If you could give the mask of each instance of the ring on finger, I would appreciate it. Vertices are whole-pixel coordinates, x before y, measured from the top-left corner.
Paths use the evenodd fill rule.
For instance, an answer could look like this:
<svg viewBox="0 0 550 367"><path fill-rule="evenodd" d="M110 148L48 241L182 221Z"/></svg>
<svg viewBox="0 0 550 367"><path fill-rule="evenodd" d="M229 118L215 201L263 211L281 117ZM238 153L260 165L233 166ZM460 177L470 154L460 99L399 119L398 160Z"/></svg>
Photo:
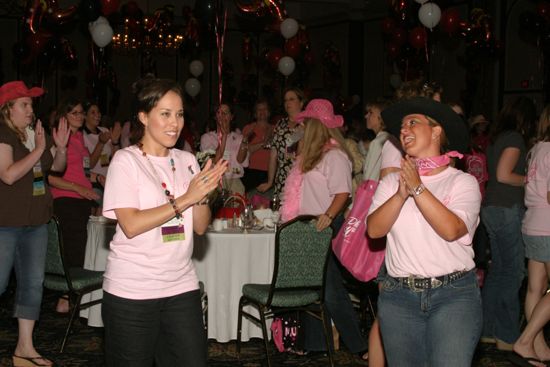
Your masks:
<svg viewBox="0 0 550 367"><path fill-rule="evenodd" d="M207 176L203 176L202 179L203 182L206 183L208 182L208 177Z"/></svg>

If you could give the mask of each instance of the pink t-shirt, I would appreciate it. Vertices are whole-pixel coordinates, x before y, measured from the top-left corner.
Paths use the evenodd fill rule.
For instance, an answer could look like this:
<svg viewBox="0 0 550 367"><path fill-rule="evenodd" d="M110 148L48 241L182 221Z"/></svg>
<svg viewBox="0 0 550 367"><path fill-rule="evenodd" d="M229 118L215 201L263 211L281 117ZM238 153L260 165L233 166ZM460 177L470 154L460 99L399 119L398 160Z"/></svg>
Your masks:
<svg viewBox="0 0 550 367"><path fill-rule="evenodd" d="M67 147L67 158L66 169L62 177L65 180L82 186L91 189L92 185L87 175L86 177L86 171L89 170L89 154L88 149L84 146L83 134L80 130L75 133L71 133ZM60 189L52 186L51 191L53 198L68 197L83 199L84 198L74 191Z"/></svg>
<svg viewBox="0 0 550 367"><path fill-rule="evenodd" d="M438 235L426 220L416 205L413 198L408 198L402 208L398 217L387 236L387 241L385 262L389 275L396 277L418 276L423 277L435 277L462 270L471 270L475 265L473 259L474 253L471 243L478 223L481 198L477 181L473 176L451 167L449 167L440 173L432 176L421 176L421 180L428 190L450 210L463 220L469 232L456 241L447 242ZM373 212L397 192L399 185L399 173L391 173L381 180L373 199L369 214Z"/></svg>
<svg viewBox="0 0 550 367"><path fill-rule="evenodd" d="M244 167L248 167L249 162L248 154L244 161L240 164L237 160L237 157L243 137L241 133L233 131L228 134L224 154L222 158L230 163L228 169L224 175L224 177L228 179L235 178L241 178L244 174ZM210 132L202 135L201 138L201 151L210 150L216 150L219 144L216 132Z"/></svg>
<svg viewBox="0 0 550 367"><path fill-rule="evenodd" d="M352 183L352 164L345 153L339 149L331 149L325 153L322 159L314 169L304 174L302 184L299 215L309 214L312 215L319 215L325 213L333 201L335 194L342 193L351 193Z"/></svg>
<svg viewBox="0 0 550 367"><path fill-rule="evenodd" d="M380 169L391 168L401 168L401 161L403 154L400 143L394 136L390 135L391 136L387 139L382 148L381 160Z"/></svg>
<svg viewBox="0 0 550 367"><path fill-rule="evenodd" d="M537 236L550 236L550 205L547 200L547 194L550 190L550 142L540 142L531 149L528 169L527 182L525 189L525 203L527 210L523 220L522 228L522 232L528 235Z"/></svg>
<svg viewBox="0 0 550 367"><path fill-rule="evenodd" d="M193 250L193 212L191 207L183 212L184 239L167 242L163 241L160 226L132 238L127 238L118 224L111 245L104 277L103 289L111 294L130 299L149 299L167 297L198 289L198 281L191 258ZM200 171L198 164L193 154L172 148L169 157L161 157L147 156L157 173L157 175L147 160L135 145L116 152L109 168L104 195L103 215L116 220L114 208L136 208L142 210L157 207L168 202L158 178L167 184L167 189L177 197L185 193L193 176ZM171 156L175 162L175 180L169 160Z"/></svg>

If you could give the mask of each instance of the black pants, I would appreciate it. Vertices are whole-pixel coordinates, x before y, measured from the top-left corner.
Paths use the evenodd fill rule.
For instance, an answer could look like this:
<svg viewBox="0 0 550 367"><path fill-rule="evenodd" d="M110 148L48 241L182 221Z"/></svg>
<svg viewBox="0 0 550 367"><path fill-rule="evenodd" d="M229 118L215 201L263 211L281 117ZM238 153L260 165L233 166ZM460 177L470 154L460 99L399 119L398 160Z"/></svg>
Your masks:
<svg viewBox="0 0 550 367"><path fill-rule="evenodd" d="M166 367L180 366L191 367L207 367L207 343L201 310L200 291L196 290L178 295L159 299L137 300L123 298L104 292L102 307L102 313L105 329L105 348L106 366L117 367L122 366L143 367L147 366Z"/></svg>
<svg viewBox="0 0 550 367"><path fill-rule="evenodd" d="M65 197L54 199L54 213L58 218L64 246L64 259L67 265L71 267L82 267L84 264L85 251L87 239L87 225L91 212L91 208L93 203L91 200Z"/></svg>

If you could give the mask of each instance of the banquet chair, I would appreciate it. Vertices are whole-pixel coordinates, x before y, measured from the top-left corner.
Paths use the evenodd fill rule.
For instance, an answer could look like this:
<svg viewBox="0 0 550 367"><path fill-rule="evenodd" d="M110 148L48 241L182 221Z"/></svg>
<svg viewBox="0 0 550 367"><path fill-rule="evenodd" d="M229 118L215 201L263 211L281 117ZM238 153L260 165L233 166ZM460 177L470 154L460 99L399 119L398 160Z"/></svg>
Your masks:
<svg viewBox="0 0 550 367"><path fill-rule="evenodd" d="M330 227L318 232L316 228L315 216L300 216L282 225L277 230L275 241L275 254L273 276L270 284L245 284L242 288L242 295L239 302L237 341L237 353L240 357L242 318L246 318L261 326L268 366L271 366L266 319L293 311L304 311L322 321L330 365L334 366L329 338L330 319L328 319L324 303L325 276L328 256L331 248L332 231ZM244 310L244 306L254 306L258 311L259 317Z"/></svg>
<svg viewBox="0 0 550 367"><path fill-rule="evenodd" d="M73 306L70 312L70 317L59 353L63 353L69 334L75 318L81 310L100 303L101 299L81 304L81 299L84 294L101 289L103 281L103 271L97 271L87 270L80 267L67 267L63 258L63 252L64 245L57 218L53 216L48 225L48 242L45 272L44 287L51 290L62 292L68 294L69 300L69 304Z"/></svg>

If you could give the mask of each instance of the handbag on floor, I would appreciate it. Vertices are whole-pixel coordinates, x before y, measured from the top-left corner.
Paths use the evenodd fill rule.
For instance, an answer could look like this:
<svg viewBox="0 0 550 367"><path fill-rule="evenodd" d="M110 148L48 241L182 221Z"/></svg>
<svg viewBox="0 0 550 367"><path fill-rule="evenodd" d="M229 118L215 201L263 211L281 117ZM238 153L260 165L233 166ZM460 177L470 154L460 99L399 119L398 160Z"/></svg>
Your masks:
<svg viewBox="0 0 550 367"><path fill-rule="evenodd" d="M351 210L348 216L345 220L337 235L332 242L332 248L334 253L341 263L356 279L366 282L376 278L385 256L385 238L375 240L368 238L366 231L366 224L365 220L375 192L379 182L372 180L365 180L357 189L353 205Z"/></svg>
<svg viewBox="0 0 550 367"><path fill-rule="evenodd" d="M302 343L300 338L301 334L300 331L301 327L299 317L297 312L291 312L280 316L274 317L271 327L272 334L272 338L278 351L282 352L294 350L301 350Z"/></svg>

